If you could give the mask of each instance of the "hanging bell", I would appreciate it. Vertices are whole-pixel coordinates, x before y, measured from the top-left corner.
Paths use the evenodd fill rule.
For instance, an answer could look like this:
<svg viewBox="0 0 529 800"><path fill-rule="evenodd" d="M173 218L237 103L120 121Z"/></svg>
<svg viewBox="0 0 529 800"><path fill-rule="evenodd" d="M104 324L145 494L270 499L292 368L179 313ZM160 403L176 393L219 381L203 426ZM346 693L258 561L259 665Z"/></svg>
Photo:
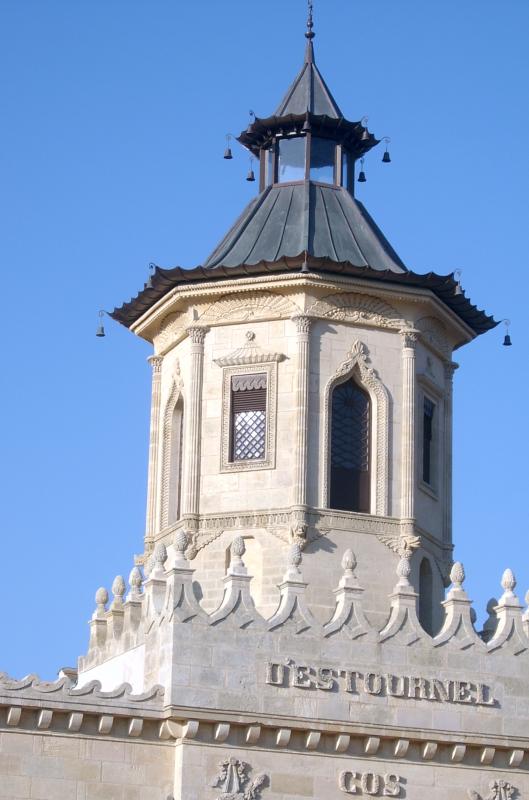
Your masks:
<svg viewBox="0 0 529 800"><path fill-rule="evenodd" d="M383 163L389 163L391 162L391 158L388 150L386 149L383 155L382 160Z"/></svg>
<svg viewBox="0 0 529 800"><path fill-rule="evenodd" d="M370 138L370 134L366 126L363 130L361 138L361 141L368 141Z"/></svg>
<svg viewBox="0 0 529 800"><path fill-rule="evenodd" d="M255 180L255 175L253 170L250 166L246 179L249 182L254 182Z"/></svg>
<svg viewBox="0 0 529 800"><path fill-rule="evenodd" d="M464 293L463 292L461 284L458 279L455 288L454 293L456 296L460 296Z"/></svg>
<svg viewBox="0 0 529 800"><path fill-rule="evenodd" d="M229 146L225 149L223 158L227 160L231 160L233 157L231 148Z"/></svg>
<svg viewBox="0 0 529 800"><path fill-rule="evenodd" d="M99 322L96 331L96 337L101 338L106 336L104 328L103 321L102 322L104 312L100 311L99 314Z"/></svg>
<svg viewBox="0 0 529 800"><path fill-rule="evenodd" d="M358 182L362 183L366 182L367 179L366 178L365 171L362 169L359 173L358 178Z"/></svg>
<svg viewBox="0 0 529 800"><path fill-rule="evenodd" d="M302 132L305 133L309 132L311 130L311 126L309 118L308 119L308 115L305 120L302 128Z"/></svg>
<svg viewBox="0 0 529 800"><path fill-rule="evenodd" d="M512 346L512 343L510 335L507 332L504 337L503 344L503 346Z"/></svg>

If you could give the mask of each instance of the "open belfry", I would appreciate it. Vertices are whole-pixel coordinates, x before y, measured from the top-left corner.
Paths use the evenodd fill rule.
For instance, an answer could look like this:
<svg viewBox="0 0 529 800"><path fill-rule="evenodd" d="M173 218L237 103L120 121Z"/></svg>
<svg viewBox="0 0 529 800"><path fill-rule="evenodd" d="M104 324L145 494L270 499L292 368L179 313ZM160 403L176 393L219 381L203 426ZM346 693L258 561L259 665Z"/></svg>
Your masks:
<svg viewBox="0 0 529 800"><path fill-rule="evenodd" d="M509 568L497 576L502 589L481 632L464 586L465 570L453 557L451 512L453 352L497 324L472 304L453 275L413 272L405 266L354 193L356 182L365 180L362 157L379 144L383 162L391 161L387 146L368 130L366 120L346 120L317 67L310 9L303 65L273 115L253 118L238 140L257 159L259 191L203 265L190 269L157 269L139 295L112 312L114 319L153 345L151 418L145 546L126 581L117 575L110 593L97 589L86 654L54 683L0 676L0 797L26 800L338 800L346 795L433 800L529 800L529 615L514 592L517 580Z"/></svg>

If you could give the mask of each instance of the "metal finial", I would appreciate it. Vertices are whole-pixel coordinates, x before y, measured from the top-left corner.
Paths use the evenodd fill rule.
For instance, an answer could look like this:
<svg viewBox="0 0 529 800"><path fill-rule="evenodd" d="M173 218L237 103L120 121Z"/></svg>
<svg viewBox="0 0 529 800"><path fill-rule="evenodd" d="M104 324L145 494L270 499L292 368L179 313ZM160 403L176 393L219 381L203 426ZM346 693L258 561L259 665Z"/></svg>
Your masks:
<svg viewBox="0 0 529 800"><path fill-rule="evenodd" d="M307 30L305 35L307 39L312 40L315 35L313 31L313 4L312 0L308 0L308 7Z"/></svg>

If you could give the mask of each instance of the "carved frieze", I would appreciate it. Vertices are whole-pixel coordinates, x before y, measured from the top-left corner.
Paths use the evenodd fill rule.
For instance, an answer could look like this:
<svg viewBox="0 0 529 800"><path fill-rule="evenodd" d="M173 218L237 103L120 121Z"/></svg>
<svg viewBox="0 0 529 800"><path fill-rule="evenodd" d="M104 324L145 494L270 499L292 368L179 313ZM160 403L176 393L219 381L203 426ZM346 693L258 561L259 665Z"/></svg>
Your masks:
<svg viewBox="0 0 529 800"><path fill-rule="evenodd" d="M278 293L263 291L249 294L226 295L213 303L199 316L200 323L210 325L222 323L231 323L260 320L289 318L294 313L299 310L297 306L290 298Z"/></svg>
<svg viewBox="0 0 529 800"><path fill-rule="evenodd" d="M387 328L398 330L407 324L399 312L387 303L373 296L349 292L333 294L318 300L309 308L308 312L311 316L364 325Z"/></svg>

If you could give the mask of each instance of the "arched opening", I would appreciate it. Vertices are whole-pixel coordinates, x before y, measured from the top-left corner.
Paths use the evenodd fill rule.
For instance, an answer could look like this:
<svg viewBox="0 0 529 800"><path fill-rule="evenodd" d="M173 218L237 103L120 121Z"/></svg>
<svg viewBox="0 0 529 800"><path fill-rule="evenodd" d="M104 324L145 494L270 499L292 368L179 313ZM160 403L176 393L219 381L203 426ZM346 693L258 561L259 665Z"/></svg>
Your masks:
<svg viewBox="0 0 529 800"><path fill-rule="evenodd" d="M331 395L330 435L330 507L341 510L369 513L371 498L371 401L368 393L351 377L346 381L335 386Z"/></svg>
<svg viewBox="0 0 529 800"><path fill-rule="evenodd" d="M181 502L182 466L183 436L183 421L184 407L182 395L180 396L174 407L171 419L169 471L168 500L167 524L171 525L180 518Z"/></svg>
<svg viewBox="0 0 529 800"><path fill-rule="evenodd" d="M429 635L433 635L433 576L430 562L426 557L421 560L419 575L419 620L422 627Z"/></svg>

